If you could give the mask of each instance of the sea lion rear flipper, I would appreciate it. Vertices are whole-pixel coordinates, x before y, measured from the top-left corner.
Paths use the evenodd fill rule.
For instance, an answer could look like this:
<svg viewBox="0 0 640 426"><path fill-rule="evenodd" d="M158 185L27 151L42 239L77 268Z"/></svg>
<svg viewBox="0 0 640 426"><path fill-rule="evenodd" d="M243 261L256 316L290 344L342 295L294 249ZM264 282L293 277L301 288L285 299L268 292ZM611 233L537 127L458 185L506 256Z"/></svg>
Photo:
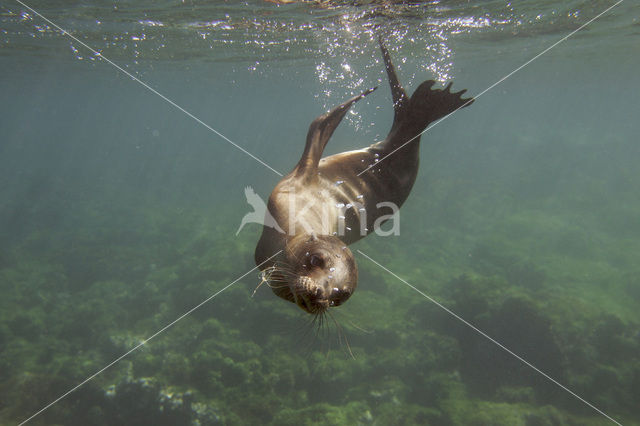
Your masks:
<svg viewBox="0 0 640 426"><path fill-rule="evenodd" d="M466 107L474 102L474 98L461 98L466 91L466 89L456 92L451 92L450 89L453 83L451 82L443 89L431 89L435 82L434 80L429 80L424 82L418 87L410 98L407 110L407 118L418 133L422 132L431 123L455 111L460 108Z"/></svg>
<svg viewBox="0 0 640 426"><path fill-rule="evenodd" d="M394 149L422 133L429 124L449 114L460 108L465 107L473 103L474 99L461 97L467 90L451 93L451 82L443 89L431 89L436 84L434 80L425 81L419 86L410 98L408 98L398 79L388 51L380 38L379 42L386 68L394 103L394 121L388 138L380 144L387 149Z"/></svg>
<svg viewBox="0 0 640 426"><path fill-rule="evenodd" d="M394 113L394 125L400 121L399 117L406 109L409 99L404 89L398 79L389 53L387 49L384 45L381 36L378 40L384 61L393 99Z"/></svg>
<svg viewBox="0 0 640 426"><path fill-rule="evenodd" d="M352 98L315 119L310 126L307 136L305 149L299 162L294 170L294 174L298 176L306 174L310 176L316 175L317 167L326 144L346 113L353 104L365 96L377 89L377 87L366 90L361 94Z"/></svg>

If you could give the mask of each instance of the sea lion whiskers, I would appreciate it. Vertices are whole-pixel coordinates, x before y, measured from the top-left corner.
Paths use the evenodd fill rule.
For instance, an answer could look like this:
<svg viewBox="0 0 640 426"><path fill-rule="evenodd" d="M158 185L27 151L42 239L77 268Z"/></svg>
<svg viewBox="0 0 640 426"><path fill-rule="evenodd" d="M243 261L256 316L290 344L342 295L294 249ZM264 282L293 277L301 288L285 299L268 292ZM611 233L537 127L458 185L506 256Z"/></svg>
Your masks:
<svg viewBox="0 0 640 426"><path fill-rule="evenodd" d="M308 359L310 357L314 347L318 341L319 333L323 327L324 321L324 313L313 314L311 317L305 317L305 321L301 325L300 329L302 332L300 336L299 346L304 348L305 355Z"/></svg>
<svg viewBox="0 0 640 426"><path fill-rule="evenodd" d="M268 286L272 275L275 268L273 266L265 269L261 271L259 275L260 281L254 290L251 296L253 298L257 291L265 282Z"/></svg>
<svg viewBox="0 0 640 426"><path fill-rule="evenodd" d="M271 289L280 289L288 287L288 284L284 283L284 282L278 285L277 285L267 282L268 287Z"/></svg>
<svg viewBox="0 0 640 426"><path fill-rule="evenodd" d="M272 289L277 289L287 287L290 278L295 275L290 266L285 262L275 262L273 265L263 270L259 275L260 281L254 290L251 297L253 297L261 286L265 284ZM275 285L272 283L279 283L282 285Z"/></svg>
<svg viewBox="0 0 640 426"><path fill-rule="evenodd" d="M284 261L278 261L273 264L274 269L273 271L275 276L274 280L277 280L281 282L289 282L293 278L297 276L296 272L293 267L293 266L288 263Z"/></svg>
<svg viewBox="0 0 640 426"><path fill-rule="evenodd" d="M274 262L274 267L277 269L281 271L286 271L294 273L293 272L293 267L291 264L284 260L278 260Z"/></svg>
<svg viewBox="0 0 640 426"><path fill-rule="evenodd" d="M329 341L326 338L329 334L330 331L326 319L328 311L325 310L314 315L318 320L317 326L315 332L315 337L317 341L320 338L323 342ZM327 355L329 350L329 347L327 347Z"/></svg>
<svg viewBox="0 0 640 426"><path fill-rule="evenodd" d="M338 337L337 341L340 348L345 348L351 358L356 359L355 355L349 342L345 329L335 317L329 309L324 311L313 314L304 321L304 326L299 329L302 333L298 342L298 346L305 349L303 350L308 358L316 347L327 359L331 354L333 343L332 335L334 326ZM327 320L331 317L331 321Z"/></svg>
<svg viewBox="0 0 640 426"><path fill-rule="evenodd" d="M310 329L314 329L314 342L319 340L325 343L324 347L325 351L325 357L329 357L331 350L331 322L333 322L338 338L338 347L346 347L350 357L355 360L355 356L352 350L345 330L330 310L325 310L315 314L312 320ZM331 319L330 323L327 318Z"/></svg>
<svg viewBox="0 0 640 426"><path fill-rule="evenodd" d="M368 330L357 324L350 318L349 317L349 312L347 311L335 311L334 313L337 317L340 315L344 317L344 321L348 322L348 326L349 325L357 330L367 334L372 334L375 332L372 330Z"/></svg>
<svg viewBox="0 0 640 426"><path fill-rule="evenodd" d="M338 335L338 342L340 346L342 343L342 339L344 339L344 342L347 349L351 358L355 360L356 359L349 343L347 335L343 328L336 319L333 314L329 311L326 312L328 312L330 317L334 323L335 324Z"/></svg>

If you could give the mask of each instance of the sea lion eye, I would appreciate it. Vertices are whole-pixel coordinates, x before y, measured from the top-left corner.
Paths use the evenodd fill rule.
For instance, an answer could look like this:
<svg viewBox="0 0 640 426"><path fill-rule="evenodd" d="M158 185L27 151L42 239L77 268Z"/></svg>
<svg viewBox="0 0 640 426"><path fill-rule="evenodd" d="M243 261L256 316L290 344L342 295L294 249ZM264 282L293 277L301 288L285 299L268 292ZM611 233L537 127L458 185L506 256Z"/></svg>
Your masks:
<svg viewBox="0 0 640 426"><path fill-rule="evenodd" d="M324 265L324 260L319 256L314 254L310 256L309 262L312 266L322 268Z"/></svg>

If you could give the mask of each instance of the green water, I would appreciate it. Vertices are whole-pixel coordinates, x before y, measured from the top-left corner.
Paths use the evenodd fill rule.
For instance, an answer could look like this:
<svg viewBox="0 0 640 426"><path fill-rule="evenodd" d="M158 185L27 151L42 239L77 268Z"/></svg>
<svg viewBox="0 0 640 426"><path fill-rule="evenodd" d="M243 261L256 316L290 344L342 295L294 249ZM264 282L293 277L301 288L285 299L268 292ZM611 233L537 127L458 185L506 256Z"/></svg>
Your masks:
<svg viewBox="0 0 640 426"><path fill-rule="evenodd" d="M640 168L639 122L640 12L628 0L489 91L483 91L615 3L607 1L441 2L383 7L367 2L304 3L282 6L256 0L238 4L172 1L71 3L37 1L29 5L79 39L72 41L20 4L4 0L0 9L0 424L85 425L335 424L528 425L587 425L640 423L640 263ZM381 86L349 114L326 147L329 154L365 146L385 136L392 121L391 99L376 40L383 33L408 92L430 77L481 96L470 106L428 130L422 138L420 173L408 202L401 208L399 237L370 236L353 246L360 276L358 289L345 305L331 309L323 324L263 286L251 297L259 278L252 261L261 226L250 223L236 236L242 216L250 210L243 191L248 185L266 199L279 176L81 45L88 45L276 170L287 174L300 157L309 123L320 113L371 86ZM361 251L576 394L571 394L357 252Z"/></svg>

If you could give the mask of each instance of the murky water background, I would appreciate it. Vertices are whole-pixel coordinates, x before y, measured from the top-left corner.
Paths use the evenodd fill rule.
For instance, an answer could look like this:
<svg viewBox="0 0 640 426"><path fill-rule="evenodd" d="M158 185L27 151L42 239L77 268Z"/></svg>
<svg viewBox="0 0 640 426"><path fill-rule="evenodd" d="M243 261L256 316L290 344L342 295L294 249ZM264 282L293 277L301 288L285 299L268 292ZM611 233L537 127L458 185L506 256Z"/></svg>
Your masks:
<svg viewBox="0 0 640 426"><path fill-rule="evenodd" d="M252 268L259 225L248 225L236 236L241 217L250 210L243 193L247 185L266 198L280 177L17 3L5 0L0 7L0 270L0 418L5 425L21 422ZM420 175L402 212L400 237L369 237L354 246L472 323L619 422L639 425L640 367L639 269L640 237L639 107L640 12L628 0L423 135ZM361 280L356 294L319 328L303 311L276 298L265 286L250 298L259 278L252 273L32 420L34 424L363 424L607 424L608 419L501 350L361 255L357 255ZM108 2L81 4L48 1L28 5L278 171L286 174L300 157L309 123L320 113L371 86L381 86L352 110L327 146L328 154L364 146L385 136L392 119L391 100L376 39L382 33L408 92L430 77L476 95L614 3L609 1L443 2L383 6L367 2L302 3Z"/></svg>

